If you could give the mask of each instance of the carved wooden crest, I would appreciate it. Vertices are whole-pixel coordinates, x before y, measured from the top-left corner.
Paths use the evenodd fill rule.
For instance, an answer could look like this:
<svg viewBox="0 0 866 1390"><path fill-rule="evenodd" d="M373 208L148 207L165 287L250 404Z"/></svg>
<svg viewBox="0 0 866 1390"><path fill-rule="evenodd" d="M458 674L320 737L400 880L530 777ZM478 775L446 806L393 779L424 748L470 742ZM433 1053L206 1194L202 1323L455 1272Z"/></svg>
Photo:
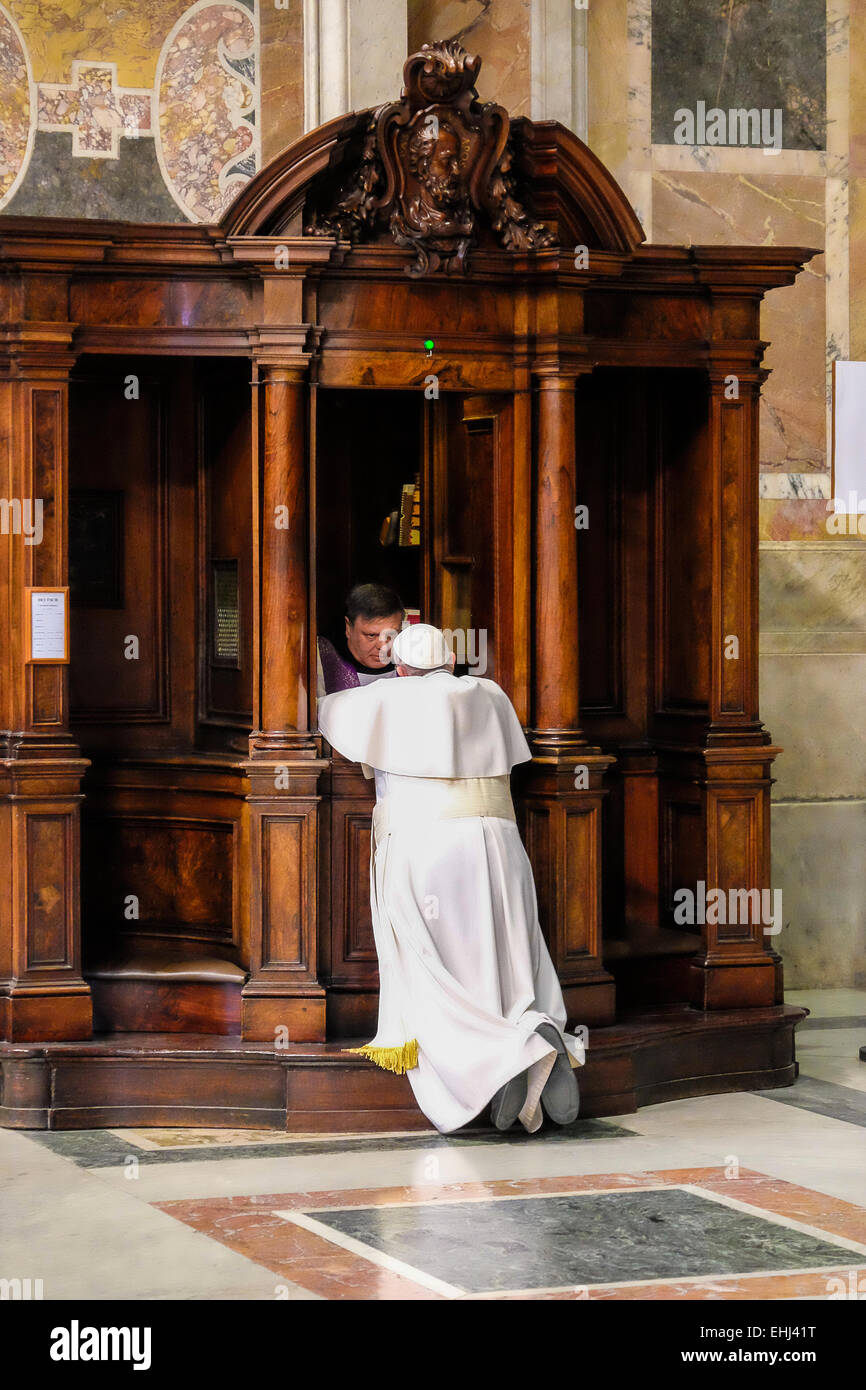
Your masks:
<svg viewBox="0 0 866 1390"><path fill-rule="evenodd" d="M476 241L480 216L486 216L501 245L520 251L555 244L555 237L543 224L532 221L517 197L507 111L495 103L480 104L474 87L482 62L452 40L426 46L406 60L403 97L373 111L366 129L360 158L348 182L328 211L314 217L305 230L310 234L359 239L387 220L396 245L414 248L417 257L406 273L416 276L444 268L447 273L466 270L469 247Z"/></svg>

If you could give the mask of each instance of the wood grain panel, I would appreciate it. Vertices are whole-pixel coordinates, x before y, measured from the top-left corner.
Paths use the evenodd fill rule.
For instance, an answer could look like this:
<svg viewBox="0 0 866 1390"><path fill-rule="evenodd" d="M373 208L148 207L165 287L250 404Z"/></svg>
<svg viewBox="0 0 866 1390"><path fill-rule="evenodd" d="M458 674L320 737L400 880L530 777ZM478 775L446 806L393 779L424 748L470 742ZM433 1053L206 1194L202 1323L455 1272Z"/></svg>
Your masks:
<svg viewBox="0 0 866 1390"><path fill-rule="evenodd" d="M759 889L764 885L760 862L763 838L762 813L764 791L759 790L747 795L727 791L711 792L709 811L714 823L710 841L710 862L716 864L717 886L728 895L731 890ZM761 923L742 922L717 925L715 935L717 941L763 940Z"/></svg>
<svg viewBox="0 0 866 1390"><path fill-rule="evenodd" d="M152 931L155 926L172 936L232 943L233 880L237 867L237 825L189 817L149 817L116 811L110 816L87 814L84 825L85 898L91 942L96 927L105 938L121 932L127 935ZM138 899L138 919L130 919L125 912L126 900L132 894Z"/></svg>
<svg viewBox="0 0 866 1390"><path fill-rule="evenodd" d="M599 863L598 859L599 833L599 812L596 805L565 810L565 859L566 873L565 918L563 934L564 960L570 962L579 957L598 954L597 924L599 911Z"/></svg>
<svg viewBox="0 0 866 1390"><path fill-rule="evenodd" d="M70 472L73 488L100 490L121 487L124 495L124 607L120 609L75 606L74 597L71 618L71 698L74 724L161 723L169 720L167 575L169 494L166 455L165 387L160 373L117 361L74 381L70 395ZM138 375L140 399L126 399L124 381L129 374ZM139 659L126 658L128 636L139 638Z"/></svg>
<svg viewBox="0 0 866 1390"><path fill-rule="evenodd" d="M26 816L26 895L29 924L26 963L28 969L44 966L66 965L70 963L70 931L71 913L68 898L71 863L72 816L31 813Z"/></svg>
<svg viewBox="0 0 866 1390"><path fill-rule="evenodd" d="M705 821L700 803L678 800L668 792L664 801L664 832L663 853L664 875L664 898L661 908L669 922L673 925L674 894L678 889L686 888L695 893L697 881L706 880Z"/></svg>
<svg viewBox="0 0 866 1390"><path fill-rule="evenodd" d="M261 952L262 968L304 966L303 925L306 902L304 836L304 816L263 815L261 823L262 851L262 937Z"/></svg>
<svg viewBox="0 0 866 1390"><path fill-rule="evenodd" d="M721 641L719 712L726 714L746 714L752 642L750 615L752 600L750 589L751 556L747 553L748 533L741 514L743 501L748 495L747 413L744 404L714 403L718 411L720 484L723 515L719 528L720 564L718 599L721 609L721 630L715 641ZM731 658L724 652L725 645L732 635L738 643L737 658Z"/></svg>
<svg viewBox="0 0 866 1390"><path fill-rule="evenodd" d="M197 383L199 467L197 484L199 528L199 552L197 600L200 637L199 722L217 729L250 729L252 721L252 522L252 446L249 368L245 363L221 363L198 373ZM213 562L235 560L238 570L240 660L235 670L213 664L210 640L213 624Z"/></svg>
<svg viewBox="0 0 866 1390"><path fill-rule="evenodd" d="M694 374L662 376L658 384L656 426L657 529L656 534L656 590L659 596L657 647L656 702L659 713L709 713L711 686L711 575L713 520L713 479L710 465L707 395L705 382Z"/></svg>
<svg viewBox="0 0 866 1390"><path fill-rule="evenodd" d="M377 958L372 923L370 897L371 819L369 812L344 814L344 869L345 881L344 894L345 916L343 925L344 961L358 961L376 964Z"/></svg>

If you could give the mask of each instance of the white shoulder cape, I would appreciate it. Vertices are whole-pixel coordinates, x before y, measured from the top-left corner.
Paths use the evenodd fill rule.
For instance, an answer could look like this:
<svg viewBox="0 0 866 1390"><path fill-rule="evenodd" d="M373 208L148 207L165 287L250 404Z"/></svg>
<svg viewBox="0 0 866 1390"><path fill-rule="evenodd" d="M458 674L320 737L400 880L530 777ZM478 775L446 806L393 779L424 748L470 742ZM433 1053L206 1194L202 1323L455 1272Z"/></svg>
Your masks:
<svg viewBox="0 0 866 1390"><path fill-rule="evenodd" d="M397 775L444 778L473 778L499 776L509 773L514 764L528 761L532 755L514 709L506 693L493 681L468 675L457 678L446 672L432 672L427 675L375 681L368 685L330 694L318 701L318 726L331 745L347 759Z"/></svg>

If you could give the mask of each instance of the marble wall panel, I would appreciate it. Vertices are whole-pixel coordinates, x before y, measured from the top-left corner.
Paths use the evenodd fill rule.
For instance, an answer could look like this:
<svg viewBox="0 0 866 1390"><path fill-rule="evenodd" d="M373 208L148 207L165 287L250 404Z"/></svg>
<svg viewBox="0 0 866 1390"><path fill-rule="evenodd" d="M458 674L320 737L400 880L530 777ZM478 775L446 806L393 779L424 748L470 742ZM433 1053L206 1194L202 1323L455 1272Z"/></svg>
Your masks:
<svg viewBox="0 0 866 1390"><path fill-rule="evenodd" d="M263 4L260 11L262 146L262 160L265 165L302 134L304 129L304 67L303 0L285 0L285 8L277 9L274 5Z"/></svg>
<svg viewBox="0 0 866 1390"><path fill-rule="evenodd" d="M866 986L866 893L864 889L864 865L866 861L866 800L793 802L774 805L772 821L773 851L773 886L782 890L783 930L771 940L783 959L786 988L850 988Z"/></svg>
<svg viewBox="0 0 866 1390"><path fill-rule="evenodd" d="M483 64L479 86L481 99L498 101L514 116L529 116L531 97L530 36L530 0L408 0L408 51L415 52L425 43L455 37L471 52L480 54Z"/></svg>
<svg viewBox="0 0 866 1390"><path fill-rule="evenodd" d="M828 653L826 641L816 637L817 653L804 650L770 655L761 653L761 716L774 741L785 749L774 765L774 802L790 799L821 800L826 806L839 799L866 796L866 730L862 721L863 690L866 683L866 656L863 652L848 654ZM850 638L854 646L864 646L862 633ZM862 869L866 875L866 855ZM842 639L832 645L845 645Z"/></svg>
<svg viewBox="0 0 866 1390"><path fill-rule="evenodd" d="M848 223L850 254L849 264L850 324L850 359L862 361L866 358L866 176L850 179L848 191L849 197L849 219Z"/></svg>
<svg viewBox="0 0 866 1390"><path fill-rule="evenodd" d="M628 175L628 86L623 80L623 67L628 51L628 0L608 0L604 5L590 5L587 12L588 88L588 143L594 152L619 181Z"/></svg>
<svg viewBox="0 0 866 1390"><path fill-rule="evenodd" d="M762 650L774 649L770 637L813 633L826 634L829 640L835 634L862 634L862 645L856 649L866 652L866 539L841 539L824 544L765 546L761 552L760 611Z"/></svg>
<svg viewBox="0 0 866 1390"><path fill-rule="evenodd" d="M826 10L824 0L743 0L723 5L718 0L652 0L652 127L654 144L674 144L675 112L682 107L694 111L699 100L709 109L754 108L781 111L784 149L824 149L825 141Z"/></svg>
<svg viewBox="0 0 866 1390"><path fill-rule="evenodd" d="M653 229L655 241L667 243L774 245L822 247L824 237L824 185L821 179L792 175L709 174L656 170L653 179ZM762 305L761 334L770 343L764 363L773 372L763 389L761 419L761 468L813 473L827 470L825 435L825 386L824 281L823 256L813 258L794 286L772 291Z"/></svg>

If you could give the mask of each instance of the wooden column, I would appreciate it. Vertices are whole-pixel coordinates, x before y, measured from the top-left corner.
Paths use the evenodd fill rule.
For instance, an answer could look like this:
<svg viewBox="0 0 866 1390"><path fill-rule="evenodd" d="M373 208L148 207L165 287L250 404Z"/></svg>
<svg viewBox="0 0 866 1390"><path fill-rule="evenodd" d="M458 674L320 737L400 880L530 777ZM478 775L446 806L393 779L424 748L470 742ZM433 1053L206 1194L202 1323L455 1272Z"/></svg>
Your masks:
<svg viewBox="0 0 866 1390"><path fill-rule="evenodd" d="M0 880L0 1036L14 1042L87 1039L93 1030L90 991L81 974L79 809L81 779L88 764L69 733L68 665L32 665L25 646L26 588L68 585L68 375L74 359L70 349L73 324L41 323L20 327L0 364L0 496L5 504L0 542L0 660ZM25 503L32 504L31 524L41 520L29 539L24 533Z"/></svg>
<svg viewBox="0 0 866 1390"><path fill-rule="evenodd" d="M251 844L251 976L243 992L242 1036L259 1040L323 1041L325 1037L325 992L318 982L316 875L318 832L317 777L328 764L317 756L317 743L309 728L311 652L310 539L307 439L309 401L304 362L257 362L253 384L255 677L254 724L249 757Z"/></svg>
<svg viewBox="0 0 866 1390"><path fill-rule="evenodd" d="M601 828L604 772L613 760L588 744L579 723L577 586L578 582L575 508L578 503L575 422L575 372L540 371L537 378L537 452L535 462L535 551L533 713L530 741L534 757L525 777L524 813L526 842L535 875L540 918L563 989L570 1022L599 1026L614 1021L615 984L601 964Z"/></svg>
<svg viewBox="0 0 866 1390"><path fill-rule="evenodd" d="M706 831L704 876L707 892L718 887L730 902L730 891L770 889L770 768L780 749L773 747L758 718L758 421L760 386L767 372L736 359L714 361L710 374L710 463L713 476L710 722L699 780ZM756 1006L782 1002L780 959L761 921L712 923L703 924L703 951L692 963L692 1002L703 1009Z"/></svg>

